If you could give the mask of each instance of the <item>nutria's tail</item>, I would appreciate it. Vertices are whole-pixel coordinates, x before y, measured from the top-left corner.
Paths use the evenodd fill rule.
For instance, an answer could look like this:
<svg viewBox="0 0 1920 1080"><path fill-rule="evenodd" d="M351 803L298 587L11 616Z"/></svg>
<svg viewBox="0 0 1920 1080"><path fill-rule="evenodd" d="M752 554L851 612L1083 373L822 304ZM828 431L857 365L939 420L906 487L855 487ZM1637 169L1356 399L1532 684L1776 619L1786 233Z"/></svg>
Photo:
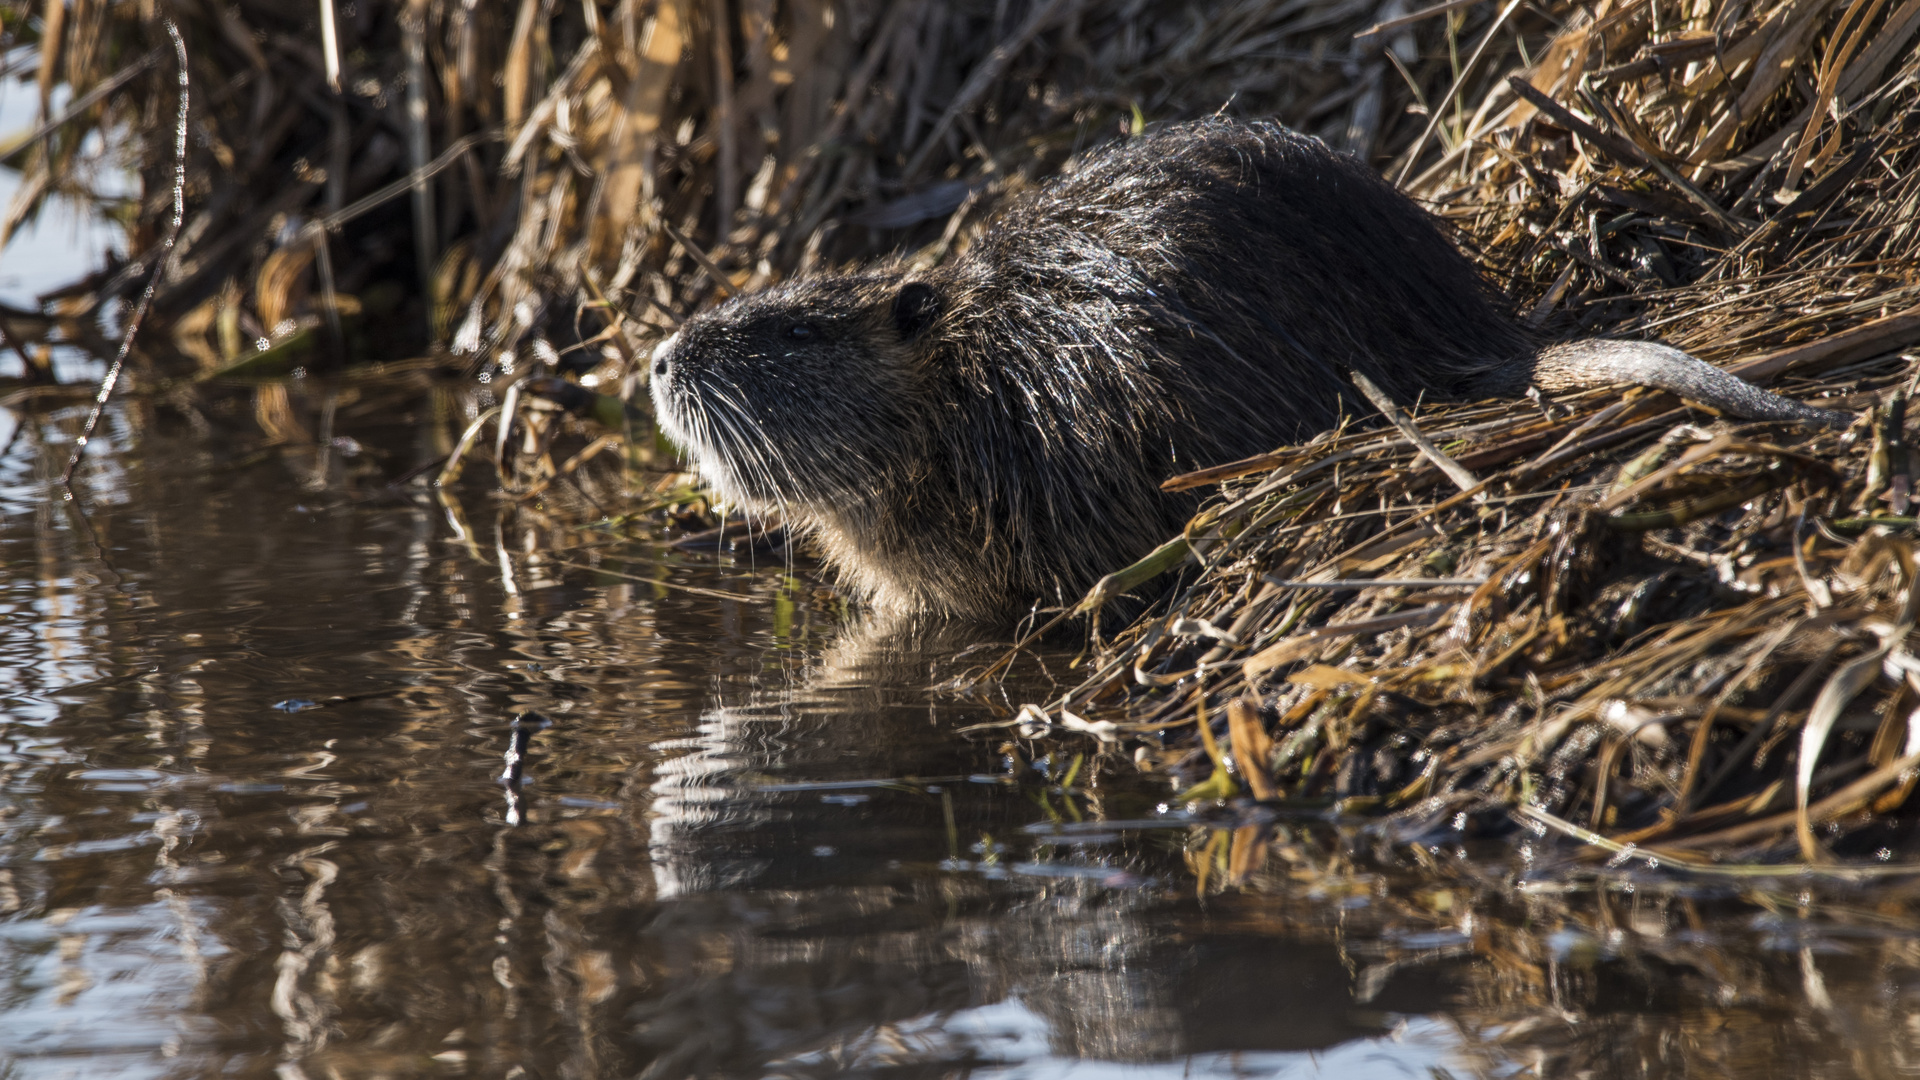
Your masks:
<svg viewBox="0 0 1920 1080"><path fill-rule="evenodd" d="M1670 346L1653 342L1594 339L1550 345L1494 372L1482 388L1491 393L1512 393L1529 384L1550 392L1580 390L1627 382L1663 389L1742 418L1757 420L1783 420L1844 428L1853 420L1847 414L1816 408L1766 392L1725 371Z"/></svg>

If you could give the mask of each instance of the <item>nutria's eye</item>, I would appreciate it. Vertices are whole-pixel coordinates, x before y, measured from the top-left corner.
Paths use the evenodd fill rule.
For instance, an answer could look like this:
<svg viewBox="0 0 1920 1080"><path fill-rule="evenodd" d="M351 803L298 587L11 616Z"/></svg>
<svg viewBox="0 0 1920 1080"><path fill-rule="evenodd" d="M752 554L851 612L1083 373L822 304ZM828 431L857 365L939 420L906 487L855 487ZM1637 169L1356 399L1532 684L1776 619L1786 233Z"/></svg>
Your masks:
<svg viewBox="0 0 1920 1080"><path fill-rule="evenodd" d="M901 287L894 300L893 315L898 330L903 339L912 340L930 327L940 314L942 300L938 291L931 285L925 282L908 282Z"/></svg>
<svg viewBox="0 0 1920 1080"><path fill-rule="evenodd" d="M812 339L818 333L813 325L805 323L795 323L787 329L787 336L792 339L803 341Z"/></svg>

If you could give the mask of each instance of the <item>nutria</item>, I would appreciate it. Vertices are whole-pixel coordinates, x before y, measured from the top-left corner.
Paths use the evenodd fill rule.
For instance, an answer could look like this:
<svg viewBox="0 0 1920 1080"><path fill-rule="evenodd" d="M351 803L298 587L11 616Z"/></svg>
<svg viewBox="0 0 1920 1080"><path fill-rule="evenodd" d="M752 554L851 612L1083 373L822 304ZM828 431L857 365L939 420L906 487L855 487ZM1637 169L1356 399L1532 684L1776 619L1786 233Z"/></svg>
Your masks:
<svg viewBox="0 0 1920 1080"><path fill-rule="evenodd" d="M1357 370L1398 400L1503 396L1632 382L1662 387L1743 417L1838 424L1847 418L1778 398L1666 345L1612 340L1546 344L1508 317L1482 276L1421 209L1359 162L1276 125L1217 118L1165 128L1094 153L1076 168L1010 203L968 251L939 268L917 273L890 262L861 272L807 277L730 301L690 319L653 353L652 394L661 428L692 455L703 477L729 502L777 512L812 535L852 588L880 609L1002 619L1038 601L1064 604L1179 531L1197 503L1159 490L1163 478L1303 440L1335 423L1342 404L1360 400L1345 374Z"/></svg>

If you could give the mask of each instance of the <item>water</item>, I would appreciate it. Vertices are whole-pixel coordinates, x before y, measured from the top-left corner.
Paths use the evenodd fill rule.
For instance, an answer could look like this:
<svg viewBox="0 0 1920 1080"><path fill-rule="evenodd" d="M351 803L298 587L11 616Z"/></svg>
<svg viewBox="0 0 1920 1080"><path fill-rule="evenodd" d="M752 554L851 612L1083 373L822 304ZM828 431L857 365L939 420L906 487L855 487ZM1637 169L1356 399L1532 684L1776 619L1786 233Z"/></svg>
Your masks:
<svg viewBox="0 0 1920 1080"><path fill-rule="evenodd" d="M22 428L0 465L0 1077L48 1077L999 1077L1896 1076L1920 1072L1920 935L1912 884L1852 890L1792 880L1720 883L1583 868L1566 848L1514 840L1464 847L1448 827L1188 817L1121 752L1066 742L1040 761L995 725L1048 688L1036 671L975 699L929 690L965 638L921 645L866 633L813 591L809 571L707 558L638 535L565 528L467 489L446 502L384 483L429 456L412 421L431 391L390 410L340 410L341 449L318 484L313 446L269 444L226 418L243 391L201 390L189 410L133 397L113 415L76 504L49 492L84 409L73 399L8 413ZM295 386L291 413L310 416L317 397Z"/></svg>

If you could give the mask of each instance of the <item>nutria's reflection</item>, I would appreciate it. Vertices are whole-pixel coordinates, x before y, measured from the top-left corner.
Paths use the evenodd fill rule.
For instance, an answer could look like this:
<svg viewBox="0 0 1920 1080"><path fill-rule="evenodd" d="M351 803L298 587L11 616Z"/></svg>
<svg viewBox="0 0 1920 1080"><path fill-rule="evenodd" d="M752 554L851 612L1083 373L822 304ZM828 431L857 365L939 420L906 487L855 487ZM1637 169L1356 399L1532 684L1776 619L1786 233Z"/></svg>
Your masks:
<svg viewBox="0 0 1920 1080"><path fill-rule="evenodd" d="M928 708L924 695L908 688L878 689L871 680L858 690L807 690L707 712L679 756L656 769L650 820L661 911L648 935L702 937L711 949L634 1002L635 1038L688 1072L748 1073L793 1055L843 1053L892 1027L915 1026L921 1064L997 1059L996 1036L977 1030L978 1010L1000 1004L1045 1031L1046 1053L1127 1062L1165 1061L1219 1050L1314 1050L1383 1031L1379 1007L1355 1005L1353 972L1335 944L1287 936L1213 933L1160 853L1132 841L1086 852L1026 850L1032 842L1008 827L1007 804L1024 800L1019 790L978 775L984 755L953 747L954 708ZM929 658L910 649L864 652L864 671L888 664L923 686ZM854 786L854 780L937 776L941 782L896 788ZM1402 1005L1423 1012L1445 1006L1444 992ZM952 844L943 816L955 813ZM1074 873L1106 866L1111 876Z"/></svg>

